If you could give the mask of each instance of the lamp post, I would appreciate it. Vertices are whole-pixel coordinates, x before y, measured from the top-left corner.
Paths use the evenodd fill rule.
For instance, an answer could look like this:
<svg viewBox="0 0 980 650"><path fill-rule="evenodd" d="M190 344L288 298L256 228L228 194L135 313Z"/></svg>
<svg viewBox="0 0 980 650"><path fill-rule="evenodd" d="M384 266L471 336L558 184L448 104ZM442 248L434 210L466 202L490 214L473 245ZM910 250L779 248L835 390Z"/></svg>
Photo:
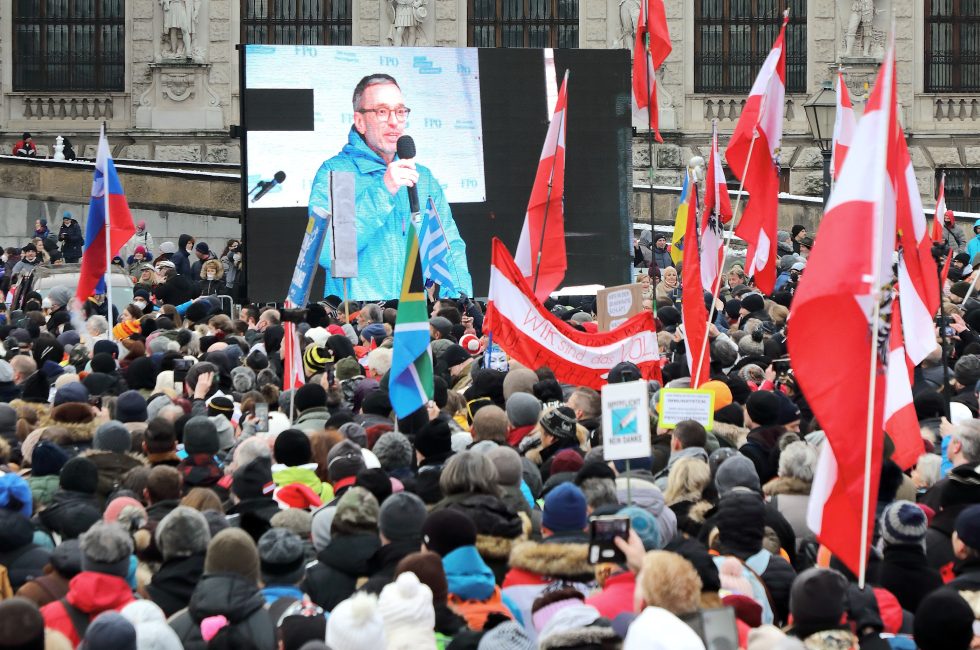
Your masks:
<svg viewBox="0 0 980 650"><path fill-rule="evenodd" d="M833 148L833 135L836 117L836 94L830 81L826 81L818 92L808 98L804 106L811 133L823 156L823 178L824 184L823 201L825 208L829 198L831 183L831 172L830 167Z"/></svg>

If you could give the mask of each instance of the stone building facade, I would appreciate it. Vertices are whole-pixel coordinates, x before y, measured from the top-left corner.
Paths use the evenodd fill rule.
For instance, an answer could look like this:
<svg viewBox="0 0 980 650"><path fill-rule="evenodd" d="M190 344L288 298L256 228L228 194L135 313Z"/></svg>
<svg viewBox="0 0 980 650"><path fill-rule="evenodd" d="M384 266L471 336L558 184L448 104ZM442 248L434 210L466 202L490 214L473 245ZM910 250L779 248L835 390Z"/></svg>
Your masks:
<svg viewBox="0 0 980 650"><path fill-rule="evenodd" d="M633 154L635 184L679 185L687 161L694 155L705 155L713 120L717 120L722 146L735 126L751 78L771 44L775 17L787 3L796 8L794 88L786 95L784 139L780 160L783 171L782 189L793 194L818 195L822 192L822 157L812 137L802 105L843 67L858 113L873 80L883 50L888 23L894 18L898 63L898 92L920 189L931 206L939 170L948 170L952 179L952 206L964 209L980 201L980 52L974 51L980 28L977 17L956 16L962 0L665 0L673 50L660 74L660 114L665 143L655 147L651 174L644 124L638 124ZM229 136L229 128L239 122L238 42L250 31L245 14L276 5L274 0L85 0L100 5L119 3L123 72L120 84L112 90L74 91L53 87L26 91L21 60L25 32L15 14L23 4L57 5L68 0L15 0L0 3L0 145L7 151L23 130L33 132L41 156L50 154L55 134L69 136L80 156L93 156L99 123L106 122L117 158L239 163L239 142ZM477 11L535 11L536 6L563 13L565 34L559 42L585 48L629 47L637 0L423 0L416 44L456 47L475 44L473 21ZM394 0L302 0L287 4L330 6L333 41L358 45L388 45L393 32ZM171 11L187 9L183 30L192 38L189 50L166 7ZM649 217L648 202L636 200L634 214L640 221ZM958 42L960 50L951 58L940 41ZM736 40L756 43L744 51L734 46ZM530 15L510 26L519 31ZM706 69L721 76L706 82Z"/></svg>

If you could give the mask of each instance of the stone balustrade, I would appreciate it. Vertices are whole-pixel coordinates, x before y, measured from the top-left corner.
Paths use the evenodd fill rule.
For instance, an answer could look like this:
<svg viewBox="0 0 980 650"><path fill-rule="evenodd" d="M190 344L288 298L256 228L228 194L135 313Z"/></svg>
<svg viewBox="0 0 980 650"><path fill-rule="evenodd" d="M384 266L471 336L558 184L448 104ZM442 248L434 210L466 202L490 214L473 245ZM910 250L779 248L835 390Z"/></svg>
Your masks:
<svg viewBox="0 0 980 650"><path fill-rule="evenodd" d="M112 119L114 115L113 98L108 96L102 97L89 97L44 95L26 95L21 98L22 108L22 118L27 119L72 120L95 120Z"/></svg>
<svg viewBox="0 0 980 650"><path fill-rule="evenodd" d="M936 121L973 121L980 118L980 96L974 95L961 97L937 96L932 98L934 109L933 116Z"/></svg>

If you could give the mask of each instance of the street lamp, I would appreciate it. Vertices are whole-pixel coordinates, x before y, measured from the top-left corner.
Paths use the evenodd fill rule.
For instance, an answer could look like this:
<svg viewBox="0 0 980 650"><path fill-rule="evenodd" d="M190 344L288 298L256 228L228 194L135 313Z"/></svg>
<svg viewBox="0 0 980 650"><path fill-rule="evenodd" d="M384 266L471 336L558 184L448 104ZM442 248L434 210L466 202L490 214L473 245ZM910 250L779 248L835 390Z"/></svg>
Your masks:
<svg viewBox="0 0 980 650"><path fill-rule="evenodd" d="M831 172L830 168L833 146L833 135L836 117L836 94L830 81L826 81L818 92L807 99L804 106L811 133L820 149L823 157L823 168L824 184L823 201L825 207L829 198L831 183Z"/></svg>

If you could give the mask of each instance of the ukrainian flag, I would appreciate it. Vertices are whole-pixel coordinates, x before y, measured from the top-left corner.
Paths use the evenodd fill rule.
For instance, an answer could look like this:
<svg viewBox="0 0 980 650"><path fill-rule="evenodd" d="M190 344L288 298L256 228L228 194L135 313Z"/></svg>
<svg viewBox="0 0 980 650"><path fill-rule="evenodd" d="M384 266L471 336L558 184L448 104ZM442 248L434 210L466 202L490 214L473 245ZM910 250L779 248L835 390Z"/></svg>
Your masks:
<svg viewBox="0 0 980 650"><path fill-rule="evenodd" d="M691 191L690 174L686 170L679 204L676 214L670 252L674 264L682 263L683 258L683 248L688 216L689 191Z"/></svg>

